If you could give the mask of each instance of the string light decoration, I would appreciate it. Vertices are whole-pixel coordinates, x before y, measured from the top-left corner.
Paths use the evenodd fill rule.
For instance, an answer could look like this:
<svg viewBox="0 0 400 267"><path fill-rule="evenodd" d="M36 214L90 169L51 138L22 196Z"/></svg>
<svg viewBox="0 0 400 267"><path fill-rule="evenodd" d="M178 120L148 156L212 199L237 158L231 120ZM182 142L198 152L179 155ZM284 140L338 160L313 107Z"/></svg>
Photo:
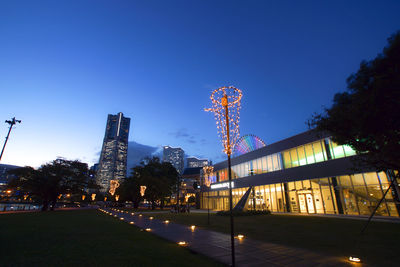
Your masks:
<svg viewBox="0 0 400 267"><path fill-rule="evenodd" d="M205 177L204 181L204 185L207 185L205 186L210 187L211 183L211 181L210 177L213 172L214 167L212 166L204 166L203 168L203 172Z"/></svg>
<svg viewBox="0 0 400 267"><path fill-rule="evenodd" d="M109 192L112 196L114 195L116 190L120 185L118 181L119 180L110 180L110 187Z"/></svg>
<svg viewBox="0 0 400 267"><path fill-rule="evenodd" d="M231 237L231 248L232 266L235 267L235 257L234 234L233 210L232 189L231 155L234 145L239 138L240 134L239 128L242 91L235 87L230 86L226 87L221 87L213 91L210 97L212 104L212 108L205 109L205 111L213 111L217 126L217 130L222 142L223 148L223 152L227 154L228 158L229 194L230 219Z"/></svg>
<svg viewBox="0 0 400 267"><path fill-rule="evenodd" d="M147 187L145 186L140 186L140 193L142 197L146 194L145 193Z"/></svg>
<svg viewBox="0 0 400 267"><path fill-rule="evenodd" d="M233 146L239 138L240 134L239 130L240 114L242 91L239 89L232 86L226 87L221 87L213 91L210 98L212 102L212 108L206 108L205 111L210 111L214 113L215 121L216 119L217 130L222 142L223 148L223 152L227 154L227 155L231 155Z"/></svg>

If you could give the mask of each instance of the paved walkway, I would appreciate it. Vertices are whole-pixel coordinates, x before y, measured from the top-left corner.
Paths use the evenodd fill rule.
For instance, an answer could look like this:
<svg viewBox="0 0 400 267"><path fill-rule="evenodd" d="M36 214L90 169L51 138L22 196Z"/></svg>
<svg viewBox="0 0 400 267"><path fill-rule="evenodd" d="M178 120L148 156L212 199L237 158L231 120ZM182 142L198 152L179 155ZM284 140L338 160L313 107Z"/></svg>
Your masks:
<svg viewBox="0 0 400 267"><path fill-rule="evenodd" d="M197 253L207 256L227 265L231 265L231 250L230 235L203 229L197 229L193 230L189 227L171 222L165 223L159 220L153 219L144 215L140 216L138 212L134 214L127 212L123 212L108 208L102 211L111 212L111 215L119 219L121 218L128 223L133 222L138 227L142 229L151 228L150 232L174 243L185 241L189 249ZM294 248L245 238L242 240L235 239L236 262L236 266L300 266L309 267L316 266L320 267L324 266L366 266L359 264L353 264L342 258L328 256L319 254L304 249Z"/></svg>

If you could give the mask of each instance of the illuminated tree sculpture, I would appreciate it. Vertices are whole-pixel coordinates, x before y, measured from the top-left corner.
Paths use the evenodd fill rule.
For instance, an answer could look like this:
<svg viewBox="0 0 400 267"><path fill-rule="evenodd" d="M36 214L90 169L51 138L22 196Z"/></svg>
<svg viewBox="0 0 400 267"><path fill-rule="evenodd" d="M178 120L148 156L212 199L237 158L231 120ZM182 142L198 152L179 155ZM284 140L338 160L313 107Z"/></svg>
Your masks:
<svg viewBox="0 0 400 267"><path fill-rule="evenodd" d="M116 190L120 185L119 181L117 180L110 180L110 187L109 192L113 197L114 195Z"/></svg>
<svg viewBox="0 0 400 267"><path fill-rule="evenodd" d="M217 129L221 139L224 153L226 153L228 157L229 193L230 214L231 232L231 244L232 266L235 266L234 232L232 208L232 187L231 162L231 156L233 148L240 135L239 129L240 113L240 103L242 96L241 90L232 86L227 87L221 87L213 91L211 95L212 104L212 108L206 109L204 110L214 112L215 120L216 118Z"/></svg>

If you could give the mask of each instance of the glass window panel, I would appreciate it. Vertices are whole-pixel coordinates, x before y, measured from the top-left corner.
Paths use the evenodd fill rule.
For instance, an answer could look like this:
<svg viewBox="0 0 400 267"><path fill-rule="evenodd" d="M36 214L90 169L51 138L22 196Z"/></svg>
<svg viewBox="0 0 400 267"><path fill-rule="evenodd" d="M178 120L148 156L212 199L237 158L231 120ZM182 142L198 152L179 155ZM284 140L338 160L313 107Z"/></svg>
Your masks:
<svg viewBox="0 0 400 267"><path fill-rule="evenodd" d="M367 186L372 185L379 184L378 178L376 173L374 172L369 172L371 173L366 173L362 174L364 175L365 182Z"/></svg>
<svg viewBox="0 0 400 267"><path fill-rule="evenodd" d="M258 166L257 173L259 174L263 173L262 166L262 160L263 159L259 158L257 160L257 168Z"/></svg>
<svg viewBox="0 0 400 267"><path fill-rule="evenodd" d="M363 175L361 174L356 174L351 176L351 179L353 183L354 192L359 210L361 215L370 215L370 204L367 189L364 182Z"/></svg>
<svg viewBox="0 0 400 267"><path fill-rule="evenodd" d="M345 157L343 146L339 145L332 141L330 142L331 146L331 150L333 154L335 159Z"/></svg>
<svg viewBox="0 0 400 267"><path fill-rule="evenodd" d="M283 154L283 161L284 167L285 169L293 167L292 166L290 157L290 153L287 149L287 151L285 151L281 154Z"/></svg>
<svg viewBox="0 0 400 267"><path fill-rule="evenodd" d="M275 170L279 170L280 169L279 166L278 155L276 154L274 154L270 157L272 157L273 164L273 168L274 172Z"/></svg>
<svg viewBox="0 0 400 267"><path fill-rule="evenodd" d="M299 165L297 151L297 149L295 148L293 149L291 149L290 152L291 159L292 163L292 167L300 166Z"/></svg>
<svg viewBox="0 0 400 267"><path fill-rule="evenodd" d="M319 180L317 179L312 179L314 180L310 180L311 185L314 199L316 211L316 213L320 214L324 214L324 207L321 192L320 193Z"/></svg>
<svg viewBox="0 0 400 267"><path fill-rule="evenodd" d="M264 173L268 171L267 166L267 158L266 157L262 157L262 172Z"/></svg>
<svg viewBox="0 0 400 267"><path fill-rule="evenodd" d="M322 147L321 142L321 141L317 141L317 142L312 143L314 154L316 162L320 162L325 160L325 154L324 156L325 149Z"/></svg>
<svg viewBox="0 0 400 267"><path fill-rule="evenodd" d="M312 144L308 144L304 146L305 148L305 152L306 156L307 164L311 164L316 162L315 161L313 150Z"/></svg>
<svg viewBox="0 0 400 267"><path fill-rule="evenodd" d="M273 171L273 166L272 157L270 154L267 158L268 166L268 170L269 172Z"/></svg>
<svg viewBox="0 0 400 267"><path fill-rule="evenodd" d="M304 146L299 146L297 149L299 160L299 162L300 166L308 164L307 163L306 157L305 153Z"/></svg>
<svg viewBox="0 0 400 267"><path fill-rule="evenodd" d="M329 182L327 178L322 178L324 179L319 179L319 183L321 187L321 190L322 198L326 213L329 214L335 214L336 212L335 197L333 193L333 188L330 188L330 186Z"/></svg>
<svg viewBox="0 0 400 267"><path fill-rule="evenodd" d="M345 154L346 158L347 156L351 156L356 155L356 153L351 147L347 145L343 145L343 147Z"/></svg>
<svg viewBox="0 0 400 267"><path fill-rule="evenodd" d="M390 183L390 181L389 181L387 176L385 172L379 172L378 175L378 177L381 183L383 184Z"/></svg>

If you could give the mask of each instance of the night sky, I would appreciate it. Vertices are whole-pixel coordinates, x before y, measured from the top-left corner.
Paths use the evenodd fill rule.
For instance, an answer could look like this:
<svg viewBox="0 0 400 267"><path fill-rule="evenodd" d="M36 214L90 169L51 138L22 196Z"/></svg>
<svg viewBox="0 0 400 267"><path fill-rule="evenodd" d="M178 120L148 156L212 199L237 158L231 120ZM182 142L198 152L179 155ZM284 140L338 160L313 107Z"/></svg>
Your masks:
<svg viewBox="0 0 400 267"><path fill-rule="evenodd" d="M216 163L224 158L213 115L203 110L211 105L209 94L218 87L232 85L242 90L241 133L257 135L269 144L307 130L306 122L314 112L321 112L324 106L329 107L335 93L346 89L346 77L357 71L361 61L373 59L387 43L387 38L400 28L400 1L175 1L10 1L0 0L0 137L3 141L9 127L4 121L15 117L23 122L13 130L1 163L6 164L39 166L60 156L70 159L79 159L92 165L98 161L105 129L107 115L122 112L131 119L130 140L151 147L166 145L183 147L187 155L211 159Z"/></svg>

